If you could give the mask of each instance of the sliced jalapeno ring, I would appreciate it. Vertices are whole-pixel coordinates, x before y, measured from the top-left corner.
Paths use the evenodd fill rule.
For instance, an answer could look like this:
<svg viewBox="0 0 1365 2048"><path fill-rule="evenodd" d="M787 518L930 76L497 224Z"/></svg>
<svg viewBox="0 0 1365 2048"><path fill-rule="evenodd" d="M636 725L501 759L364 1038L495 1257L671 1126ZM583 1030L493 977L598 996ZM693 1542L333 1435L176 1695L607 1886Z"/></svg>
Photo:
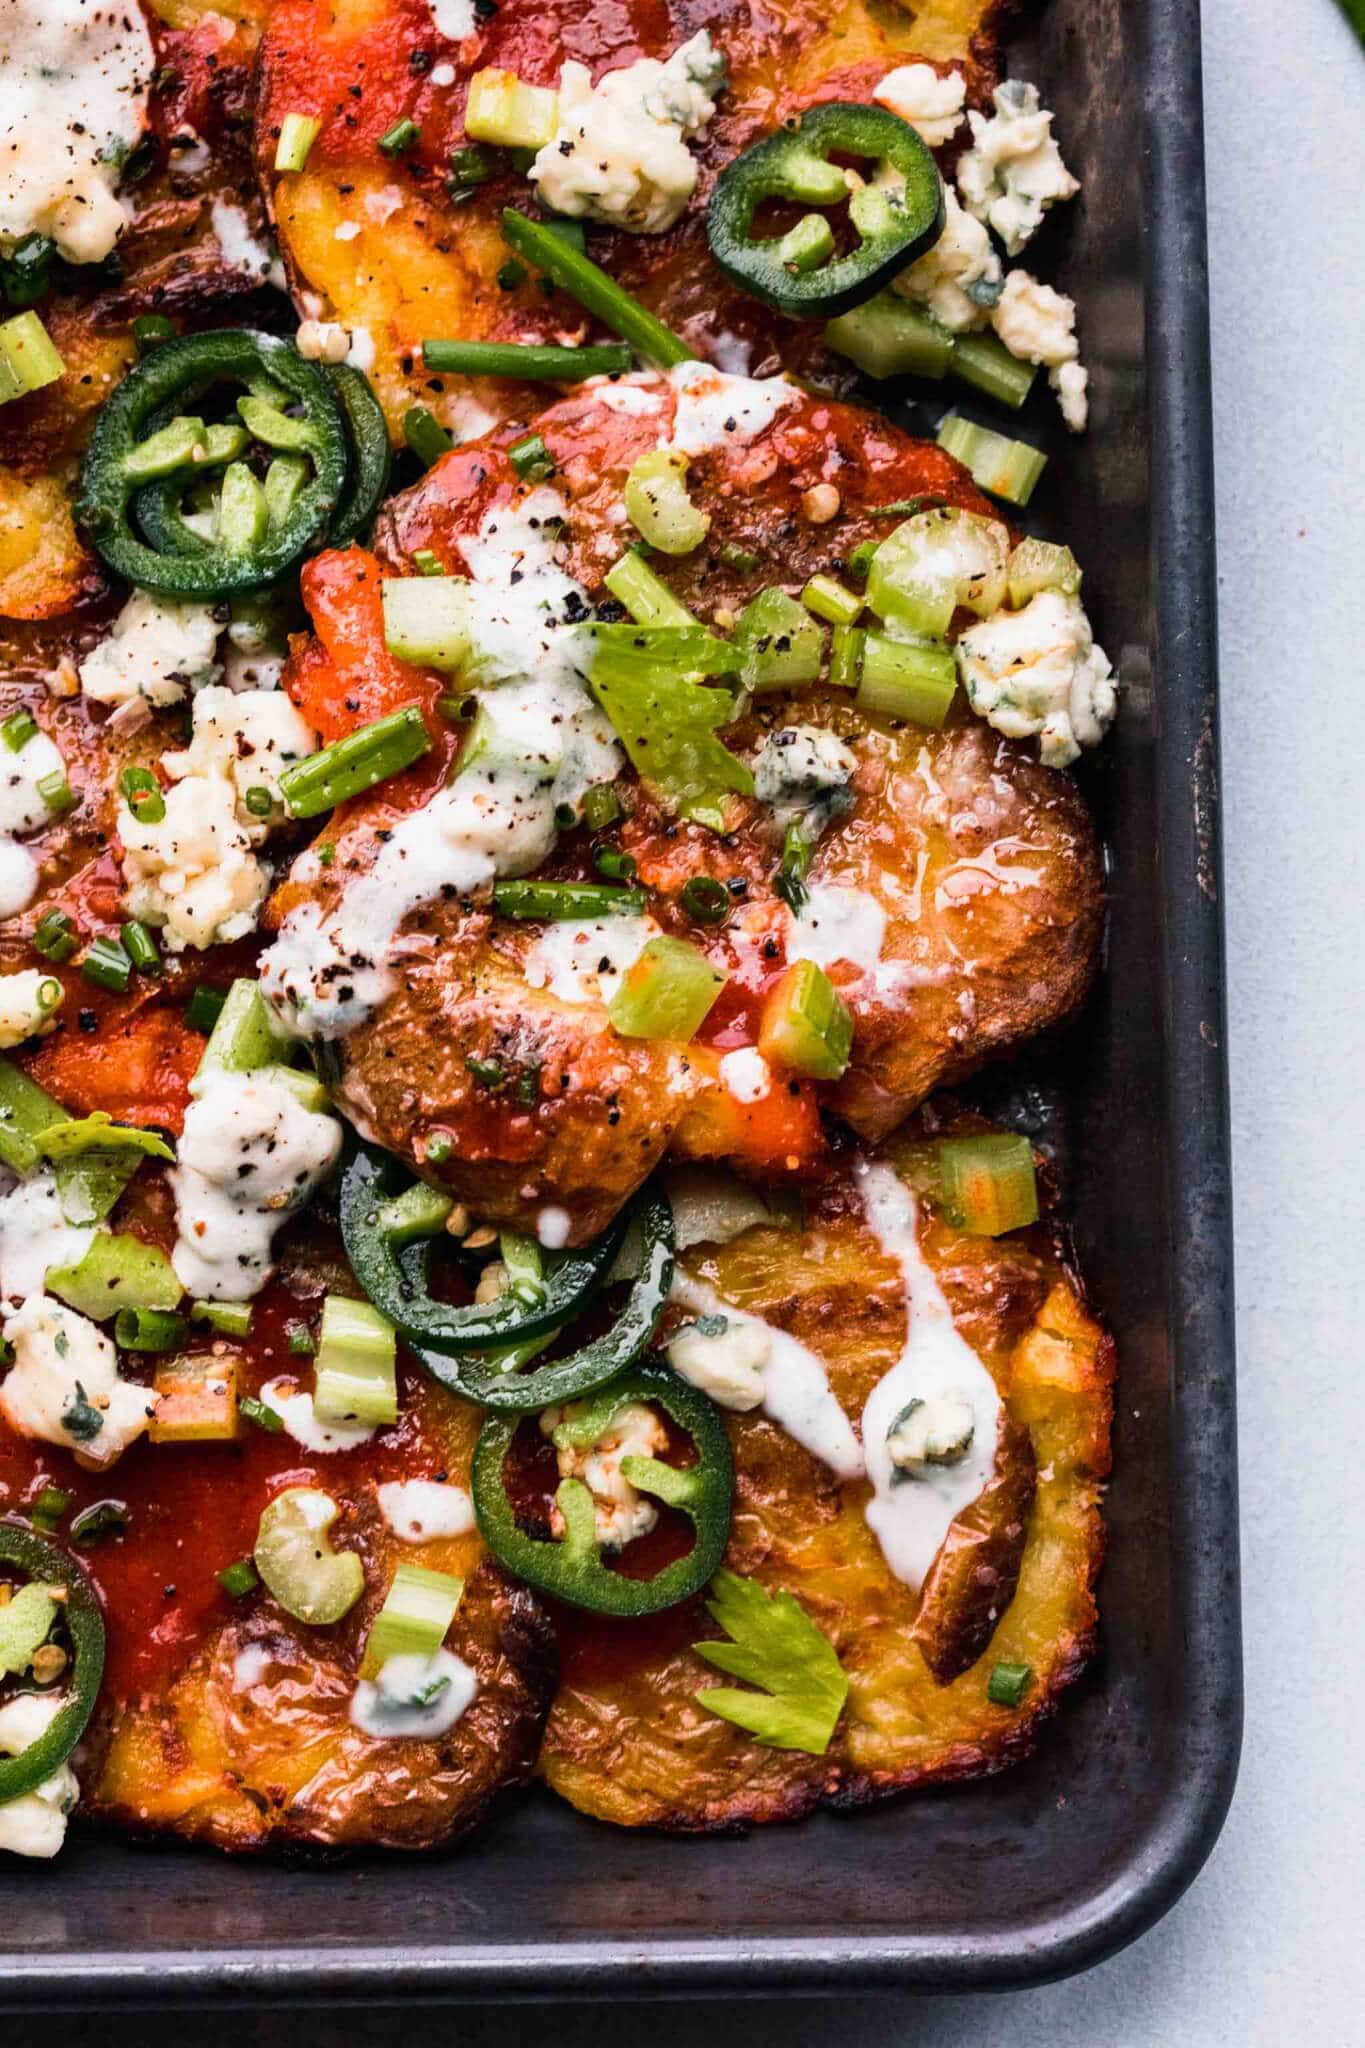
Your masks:
<svg viewBox="0 0 1365 2048"><path fill-rule="evenodd" d="M18 1569L30 1583L64 1587L63 1624L72 1653L65 1703L42 1736L14 1758L0 1758L0 1805L34 1791L55 1773L80 1741L95 1705L103 1673L105 1648L104 1624L95 1589L79 1564L63 1549L25 1527L8 1521L0 1523L0 1562Z"/></svg>
<svg viewBox="0 0 1365 2048"><path fill-rule="evenodd" d="M398 1159L362 1144L352 1154L343 1173L339 1206L343 1239L353 1271L366 1295L414 1347L453 1356L473 1352L499 1352L557 1330L574 1317L603 1283L624 1236L625 1220L622 1216L591 1245L564 1257L547 1276L543 1297L535 1306L511 1294L490 1303L458 1307L434 1299L426 1279L432 1239L397 1244L384 1227L383 1208L410 1177Z"/></svg>
<svg viewBox="0 0 1365 2048"><path fill-rule="evenodd" d="M627 1456L621 1460L621 1473L633 1486L688 1517L696 1534L692 1550L648 1578L632 1578L607 1567L596 1537L593 1497L581 1479L562 1479L555 1498L566 1527L562 1539L538 1539L521 1527L506 1485L504 1465L520 1422L516 1415L491 1415L484 1423L475 1451L471 1484L478 1527L490 1550L515 1576L544 1593L599 1614L631 1619L680 1604L707 1584L726 1552L734 1472L728 1439L718 1411L706 1397L661 1364L651 1363L634 1368L611 1387L625 1401L654 1403L692 1440L697 1461L681 1468L651 1457Z"/></svg>
<svg viewBox="0 0 1365 2048"><path fill-rule="evenodd" d="M467 1357L453 1360L418 1347L416 1354L429 1372L453 1391L497 1413L529 1412L584 1395L612 1381L644 1352L654 1337L668 1300L673 1278L675 1236L671 1206L661 1190L647 1189L628 1212L640 1227L641 1268L622 1311L604 1334L572 1354L524 1372L517 1368L528 1361L518 1350L503 1358Z"/></svg>
<svg viewBox="0 0 1365 2048"><path fill-rule="evenodd" d="M256 590L281 579L309 548L324 540L346 487L348 467L347 433L333 385L323 371L278 337L243 329L225 329L165 342L135 366L100 412L82 468L77 504L79 518L107 566L133 584L171 597L213 599ZM263 380L301 410L300 426L309 430L313 477L298 494L284 523L236 554L214 543L193 544L174 500L161 493L141 504L150 521L152 506L173 506L176 523L174 547L162 547L137 532L131 516L142 479L128 469L137 447L219 384L259 387ZM190 471L178 473L180 490Z"/></svg>
<svg viewBox="0 0 1365 2048"><path fill-rule="evenodd" d="M943 185L931 152L912 126L881 107L833 101L805 113L794 129L778 131L734 160L719 177L708 208L707 233L713 256L734 282L776 310L799 317L831 319L866 300L936 241L944 225ZM769 201L826 208L842 204L856 244L840 253L838 235L819 232L826 215L806 213L775 236L755 237L754 220ZM868 174L847 175L835 156L871 164Z"/></svg>
<svg viewBox="0 0 1365 2048"><path fill-rule="evenodd" d="M349 446L350 465L347 484L330 523L329 544L340 549L366 535L387 489L391 463L391 448L384 413L366 377L352 365L327 365L325 370L339 405Z"/></svg>

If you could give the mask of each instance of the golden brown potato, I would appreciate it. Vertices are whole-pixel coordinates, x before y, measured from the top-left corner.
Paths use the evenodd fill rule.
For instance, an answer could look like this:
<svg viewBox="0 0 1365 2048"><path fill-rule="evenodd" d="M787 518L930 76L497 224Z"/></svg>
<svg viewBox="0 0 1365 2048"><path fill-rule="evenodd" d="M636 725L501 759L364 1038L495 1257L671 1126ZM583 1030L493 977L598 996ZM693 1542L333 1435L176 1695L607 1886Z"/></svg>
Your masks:
<svg viewBox="0 0 1365 2048"><path fill-rule="evenodd" d="M920 1599L892 1575L864 1519L865 1481L840 1487L823 1467L761 1416L729 1417L738 1481L728 1562L735 1571L795 1594L835 1645L850 1677L849 1699L827 1756L766 1749L698 1705L695 1695L715 1678L689 1645L715 1632L698 1602L643 1629L566 1616L561 1686L547 1725L540 1767L551 1786L583 1811L624 1824L700 1830L796 1816L824 1799L844 1806L915 1784L993 1772L1024 1751L1085 1659L1095 1622L1093 1583L1103 1549L1098 1497L1107 1468L1113 1345L1086 1310L1046 1228L991 1242L952 1230L922 1194L921 1248L950 1300L957 1328L993 1373L1011 1425L992 1488L957 1520ZM867 1232L847 1182L825 1190L803 1238L759 1229L690 1262L725 1300L757 1311L820 1352L845 1413L858 1418L867 1394L899 1354L905 1331L899 1275ZM887 1151L911 1185L933 1186L928 1117ZM992 1705L985 1690L996 1662L1027 1664L1033 1676L1019 1708ZM1032 1492L1021 1558L1012 1530ZM975 1570L984 1564L992 1577L990 1599Z"/></svg>

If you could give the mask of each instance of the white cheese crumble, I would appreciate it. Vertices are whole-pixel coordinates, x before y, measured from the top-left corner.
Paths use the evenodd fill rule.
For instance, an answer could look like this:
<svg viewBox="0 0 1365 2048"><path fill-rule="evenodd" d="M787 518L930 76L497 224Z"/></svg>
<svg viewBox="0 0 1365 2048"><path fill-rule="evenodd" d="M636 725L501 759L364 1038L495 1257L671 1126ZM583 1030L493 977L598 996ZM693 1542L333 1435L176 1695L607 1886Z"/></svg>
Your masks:
<svg viewBox="0 0 1365 2048"><path fill-rule="evenodd" d="M56 1013L64 998L61 983L45 970L23 970L13 973L0 975L0 1050L16 1047L35 1035L45 1035L56 1026Z"/></svg>
<svg viewBox="0 0 1365 2048"><path fill-rule="evenodd" d="M39 875L38 864L33 855L14 840L0 835L0 919L16 916L29 907L37 891Z"/></svg>
<svg viewBox="0 0 1365 2048"><path fill-rule="evenodd" d="M433 22L439 33L451 41L461 41L474 33L477 19L473 0L430 0L430 9ZM454 68L445 65L436 67L431 75L434 83L447 85L454 82ZM450 71L450 77L439 76L444 71Z"/></svg>
<svg viewBox="0 0 1365 2048"><path fill-rule="evenodd" d="M1066 167L1051 131L1052 113L1042 108L1036 86L1008 79L994 92L992 116L968 113L973 143L957 165L957 182L969 211L992 228L1010 256L1017 256L1036 232L1049 206L1073 197L1080 185Z"/></svg>
<svg viewBox="0 0 1365 2048"><path fill-rule="evenodd" d="M108 255L128 221L115 192L120 165L144 131L149 86L158 61L142 8L75 0L6 0L4 29L0 37L0 245L34 232L52 237L63 257L74 263L98 262Z"/></svg>
<svg viewBox="0 0 1365 2048"><path fill-rule="evenodd" d="M242 690L212 684L196 693L191 746L162 757L172 785L164 792L164 816L154 820L122 806L118 817L129 914L163 928L171 948L204 947L241 938L251 931L270 885L271 869L254 854L281 816L279 778L284 767L314 751L317 737L286 696L275 690Z"/></svg>
<svg viewBox="0 0 1365 2048"><path fill-rule="evenodd" d="M975 1412L970 1402L952 1394L913 1399L887 1432L886 1444L893 1466L902 1474L918 1476L927 1465L956 1463L970 1448L975 1426Z"/></svg>
<svg viewBox="0 0 1365 2048"><path fill-rule="evenodd" d="M557 131L537 155L529 173L546 205L560 214L589 219L637 233L661 233L671 228L682 214L696 186L699 168L685 144L707 126L725 77L725 56L702 30L663 62L649 57L604 75L594 87L587 67L573 61L564 65L559 82Z"/></svg>
<svg viewBox="0 0 1365 2048"><path fill-rule="evenodd" d="M1039 737L1041 761L1052 767L1065 767L1076 759L1083 747L1097 745L1115 716L1116 691L1107 654L1094 643L1090 623L1078 599L1054 590L1042 590L1020 611L1001 610L962 634L955 647L958 669L973 709L997 730L1012 738Z"/></svg>
<svg viewBox="0 0 1365 2048"><path fill-rule="evenodd" d="M592 1493L597 1541L605 1548L616 1552L654 1528L658 1519L657 1508L620 1472L621 1461L628 1456L654 1457L668 1446L667 1430L651 1408L641 1402L625 1402L588 1446L564 1441L563 1425L572 1425L586 1412L588 1402L572 1402L544 1410L540 1418L541 1433L555 1442L560 1479L579 1479ZM554 1534L563 1535L563 1517L556 1505L550 1517Z"/></svg>
<svg viewBox="0 0 1365 2048"><path fill-rule="evenodd" d="M875 971L880 961L886 934L887 912L881 901L866 891L817 881L807 884L807 899L799 915L789 917L786 950L787 961L809 960L824 970L842 960L869 973Z"/></svg>
<svg viewBox="0 0 1365 2048"><path fill-rule="evenodd" d="M265 1068L243 1073L215 1071L193 1082L176 1164L168 1176L176 1199L178 1235L171 1260L185 1289L195 1297L236 1301L251 1299L269 1275L274 1234L287 1215L301 1206L335 1163L341 1147L341 1125L334 1116L304 1108L288 1085Z"/></svg>
<svg viewBox="0 0 1365 2048"><path fill-rule="evenodd" d="M771 1091L772 1077L768 1063L756 1047L743 1047L723 1055L718 1066L722 1084L735 1100L747 1105L764 1099Z"/></svg>
<svg viewBox="0 0 1365 2048"><path fill-rule="evenodd" d="M90 701L113 708L141 697L157 709L181 701L188 690L216 681L220 672L215 656L221 625L214 606L165 599L151 592L135 591L120 610L110 634L80 664L80 679L83 692Z"/></svg>
<svg viewBox="0 0 1365 2048"><path fill-rule="evenodd" d="M1079 365L1075 330L1076 302L1022 270L1010 272L990 316L994 329L1011 353L1022 359L1048 366L1050 383L1057 394L1066 423L1072 431L1083 431L1087 416L1087 372Z"/></svg>
<svg viewBox="0 0 1365 2048"><path fill-rule="evenodd" d="M339 364L345 362L350 345L350 336L347 329L340 323L306 319L300 323L295 338L295 345L299 354L307 360Z"/></svg>
<svg viewBox="0 0 1365 2048"><path fill-rule="evenodd" d="M982 327L1002 290L1002 266L985 227L961 206L952 184L944 183L945 225L937 242L893 280L893 290L902 297L923 304L940 323L955 333Z"/></svg>
<svg viewBox="0 0 1365 2048"><path fill-rule="evenodd" d="M611 916L603 919L554 921L546 925L529 950L523 964L523 975L529 986L547 991L561 1001L572 1004L610 1003L622 978L660 928L649 916Z"/></svg>
<svg viewBox="0 0 1365 2048"><path fill-rule="evenodd" d="M229 268L282 291L287 288L286 273L277 251L268 246L254 233L244 209L238 203L216 196L211 206L211 224L224 262Z"/></svg>
<svg viewBox="0 0 1365 2048"><path fill-rule="evenodd" d="M115 1345L91 1321L56 1300L36 1292L4 1321L4 1337L14 1350L15 1362L0 1388L0 1414L19 1435L59 1445L99 1468L110 1466L145 1429L156 1404L150 1389L120 1379Z"/></svg>
<svg viewBox="0 0 1365 2048"><path fill-rule="evenodd" d="M386 1659L375 1681L360 1680L351 1701L349 1717L353 1725L374 1739L412 1738L433 1740L454 1728L472 1702L479 1688L476 1673L460 1657L443 1648L427 1659L417 1654L403 1654Z"/></svg>
<svg viewBox="0 0 1365 2048"><path fill-rule="evenodd" d="M278 1379L263 1385L260 1397L263 1403L279 1416L288 1434L305 1449L316 1455L345 1452L373 1439L375 1429L359 1422L340 1420L319 1421L316 1416L312 1391L294 1387L288 1380Z"/></svg>
<svg viewBox="0 0 1365 2048"><path fill-rule="evenodd" d="M401 1541L415 1545L462 1536L473 1530L475 1521L472 1499L467 1490L455 1484L430 1480L412 1479L381 1484L378 1489L378 1501L385 1520L391 1530Z"/></svg>
<svg viewBox="0 0 1365 2048"><path fill-rule="evenodd" d="M926 62L915 62L899 67L886 75L874 90L873 99L913 126L927 146L935 149L949 141L962 123L966 89L962 74L955 69L942 76Z"/></svg>
<svg viewBox="0 0 1365 2048"><path fill-rule="evenodd" d="M753 760L754 792L758 800L773 807L777 823L785 825L800 817L805 836L818 838L847 799L848 786L857 767L857 756L830 730L808 724L783 727L768 735Z"/></svg>
<svg viewBox="0 0 1365 2048"><path fill-rule="evenodd" d="M65 1838L67 1821L79 1798L79 1783L69 1765L65 1763L30 1793L0 1804L0 1851L47 1861L57 1855ZM0 1708L0 1756L17 1757L42 1738L68 1702L65 1695L19 1694Z"/></svg>
<svg viewBox="0 0 1365 2048"><path fill-rule="evenodd" d="M692 457L730 444L752 440L767 429L780 411L801 396L799 388L783 376L761 379L731 375L696 359L675 366L667 375L676 397L671 446Z"/></svg>

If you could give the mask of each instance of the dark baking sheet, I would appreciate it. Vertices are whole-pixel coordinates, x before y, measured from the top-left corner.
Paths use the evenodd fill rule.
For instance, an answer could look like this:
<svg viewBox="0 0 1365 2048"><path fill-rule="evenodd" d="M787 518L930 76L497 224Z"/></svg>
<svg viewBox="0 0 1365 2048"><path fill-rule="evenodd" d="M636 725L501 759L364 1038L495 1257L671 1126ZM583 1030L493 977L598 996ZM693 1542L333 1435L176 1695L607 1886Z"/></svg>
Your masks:
<svg viewBox="0 0 1365 2048"><path fill-rule="evenodd" d="M1064 449L1044 394L1036 415L1060 458L1036 499L1038 524L1074 540L1085 564L1088 607L1126 685L1116 733L1085 775L1114 856L1108 970L1082 1028L986 1085L1063 1152L1084 1268L1120 1343L1121 1374L1100 1657L1027 1765L988 1782L732 1840L674 1841L606 1830L541 1797L511 1806L473 1847L444 1860L373 1860L318 1874L77 1838L54 1866L12 1863L0 1872L0 2005L40 2008L254 2000L647 1995L674 1992L1009 1986L1081 1969L1134 1937L1170 1905L1201 1865L1222 1822L1235 1774L1241 1713L1227 1126L1219 878L1213 535L1197 0L1054 0L1014 60L1058 109L1067 159L1084 179L1084 199L1044 231L1036 268L1076 291L1095 404L1091 435Z"/></svg>

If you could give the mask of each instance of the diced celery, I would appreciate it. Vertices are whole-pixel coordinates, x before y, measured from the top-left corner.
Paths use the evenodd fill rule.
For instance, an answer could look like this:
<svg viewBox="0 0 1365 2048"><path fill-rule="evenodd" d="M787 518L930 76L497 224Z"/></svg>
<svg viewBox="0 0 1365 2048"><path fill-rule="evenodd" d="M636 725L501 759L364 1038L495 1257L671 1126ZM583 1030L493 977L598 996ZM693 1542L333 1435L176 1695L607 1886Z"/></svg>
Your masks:
<svg viewBox="0 0 1365 2048"><path fill-rule="evenodd" d="M625 505L628 516L647 543L670 555L684 555L695 550L705 538L711 526L711 516L696 506L687 493L686 478L690 458L680 450L665 446L649 452L634 462L625 484Z"/></svg>
<svg viewBox="0 0 1365 2048"><path fill-rule="evenodd" d="M215 1023L197 1069L196 1078L214 1071L244 1072L272 1062L284 1062L290 1045L278 1029L256 982L241 977L233 982Z"/></svg>
<svg viewBox="0 0 1365 2048"><path fill-rule="evenodd" d="M0 1057L0 1162L21 1177L31 1172L41 1156L37 1139L42 1131L69 1118L66 1109L9 1059Z"/></svg>
<svg viewBox="0 0 1365 2048"><path fill-rule="evenodd" d="M1027 505L1047 463L1046 454L1029 444L1007 437L956 414L949 414L941 424L937 438L939 446L964 464L980 488L1019 506Z"/></svg>
<svg viewBox="0 0 1365 2048"><path fill-rule="evenodd" d="M1039 1213L1036 1179L1032 1149L1026 1136L1002 1133L986 1134L942 1141L938 1148L943 1207L950 1221L968 1232L995 1237L1035 1222Z"/></svg>
<svg viewBox="0 0 1365 2048"><path fill-rule="evenodd" d="M459 670L468 661L471 650L470 613L471 587L465 578L440 575L385 579L381 586L386 648L400 659L449 671Z"/></svg>
<svg viewBox="0 0 1365 2048"><path fill-rule="evenodd" d="M831 636L831 651L828 680L832 687L852 689L856 688L860 675L866 634L864 629L852 626L835 626Z"/></svg>
<svg viewBox="0 0 1365 2048"><path fill-rule="evenodd" d="M392 1324L367 1302L330 1294L324 1300L316 1361L314 1411L322 1420L353 1421L369 1425L391 1424L397 1420L396 1339Z"/></svg>
<svg viewBox="0 0 1365 2048"><path fill-rule="evenodd" d="M825 339L830 347L876 379L912 375L933 380L943 379L954 354L954 336L926 313L892 293L885 291L826 324Z"/></svg>
<svg viewBox="0 0 1365 2048"><path fill-rule="evenodd" d="M175 1308L185 1292L165 1252L159 1247L127 1234L96 1233L80 1261L47 1268L46 1289L82 1315L96 1321L109 1319L125 1308L168 1311Z"/></svg>
<svg viewBox="0 0 1365 2048"><path fill-rule="evenodd" d="M275 171L282 173L296 173L302 171L321 127L321 120L295 111L285 115L282 121L274 162Z"/></svg>
<svg viewBox="0 0 1365 2048"><path fill-rule="evenodd" d="M302 1108L315 1114L324 1112L329 1108L331 1099L328 1088L318 1075L310 1070L291 1067L278 1062L270 1062L255 1071L259 1080L269 1082L288 1091Z"/></svg>
<svg viewBox="0 0 1365 2048"><path fill-rule="evenodd" d="M956 508L939 508L916 513L896 527L874 552L868 574L867 601L878 614L905 627L909 632L941 639L947 632L955 610L961 605L984 617L998 609L1005 592L1008 533L1002 524Z"/></svg>
<svg viewBox="0 0 1365 2048"><path fill-rule="evenodd" d="M834 1080L841 1076L849 1065L853 1034L852 1014L823 969L810 960L800 960L788 968L765 1002L759 1038L759 1050L770 1063L814 1079Z"/></svg>
<svg viewBox="0 0 1365 2048"><path fill-rule="evenodd" d="M605 586L637 623L647 626L672 627L699 626L700 622L675 596L638 553L626 552L604 576Z"/></svg>
<svg viewBox="0 0 1365 2048"><path fill-rule="evenodd" d="M902 641L880 633L867 633L856 701L859 709L937 729L942 726L956 691L956 667L951 649L942 644Z"/></svg>
<svg viewBox="0 0 1365 2048"><path fill-rule="evenodd" d="M470 80L464 127L470 140L517 149L539 150L550 140L558 123L558 97L555 91L525 85L514 72L496 68L486 68L475 73Z"/></svg>
<svg viewBox="0 0 1365 2048"><path fill-rule="evenodd" d="M0 405L52 384L64 373L64 362L36 312L25 311L0 324Z"/></svg>
<svg viewBox="0 0 1365 2048"><path fill-rule="evenodd" d="M640 777L674 810L717 831L727 830L727 799L730 793L753 794L753 773L747 764L728 749L716 733L733 718L734 704L730 691L701 685L676 669L663 668L632 675L609 663L600 674L594 666L590 689L614 727Z"/></svg>
<svg viewBox="0 0 1365 2048"><path fill-rule="evenodd" d="M364 1591L365 1577L362 1561L354 1551L335 1551L328 1535L340 1512L339 1503L319 1488L289 1487L270 1502L261 1515L253 1556L256 1568L270 1593L291 1616L309 1626L332 1625L348 1612Z"/></svg>
<svg viewBox="0 0 1365 2048"><path fill-rule="evenodd" d="M502 773L514 774L525 767L525 738L517 723L505 724L499 718L496 694L479 702L475 717L468 727L458 764L458 773L477 772L486 776ZM563 740L557 728L547 723L542 742L537 750L537 765L548 778L553 778L562 757Z"/></svg>
<svg viewBox="0 0 1365 2048"><path fill-rule="evenodd" d="M1008 601L1012 608L1020 609L1042 589L1057 589L1069 596L1078 596L1081 588L1082 572L1070 547L1029 537L1020 542L1009 555L1007 574Z"/></svg>
<svg viewBox="0 0 1365 2048"><path fill-rule="evenodd" d="M735 638L744 652L743 680L750 689L761 692L798 686L817 680L823 663L825 634L819 623L799 601L775 586L760 592L747 604L736 625Z"/></svg>
<svg viewBox="0 0 1365 2048"><path fill-rule="evenodd" d="M1013 356L995 335L987 333L966 333L954 337L949 367L954 377L990 397L1017 410L1025 401L1036 375L1036 365L1024 362Z"/></svg>
<svg viewBox="0 0 1365 2048"><path fill-rule="evenodd" d="M662 936L651 939L622 979L608 1007L613 1027L626 1038L691 1040L713 1006L728 977L682 940Z"/></svg>
<svg viewBox="0 0 1365 2048"><path fill-rule="evenodd" d="M809 580L802 593L801 602L810 611L835 626L848 626L853 624L864 609L865 599L828 575L818 574Z"/></svg>
<svg viewBox="0 0 1365 2048"><path fill-rule="evenodd" d="M153 1444L233 1440L238 1432L237 1366L234 1361L208 1356L170 1358L158 1365L155 1378L157 1405L147 1432Z"/></svg>
<svg viewBox="0 0 1365 2048"><path fill-rule="evenodd" d="M361 1678L374 1679L391 1656L410 1655L429 1660L441 1648L464 1592L464 1581L459 1577L405 1563L399 1565L384 1602L373 1623L366 1644L361 1669Z"/></svg>

